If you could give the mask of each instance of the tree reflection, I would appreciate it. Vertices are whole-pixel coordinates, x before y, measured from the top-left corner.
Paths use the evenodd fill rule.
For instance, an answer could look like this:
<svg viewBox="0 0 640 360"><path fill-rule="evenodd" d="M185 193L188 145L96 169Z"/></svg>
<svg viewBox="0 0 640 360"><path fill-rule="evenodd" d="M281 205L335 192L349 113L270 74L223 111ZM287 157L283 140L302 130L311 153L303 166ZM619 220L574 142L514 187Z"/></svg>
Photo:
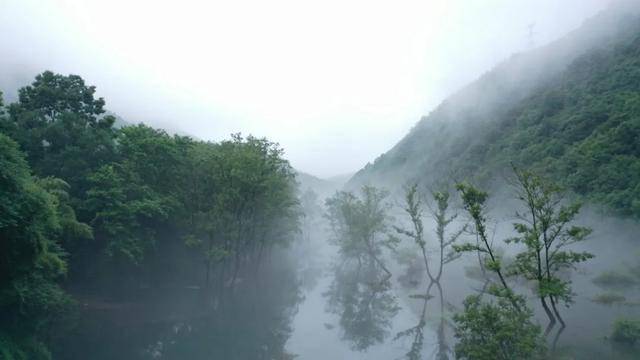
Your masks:
<svg viewBox="0 0 640 360"><path fill-rule="evenodd" d="M452 350L448 343L446 330L448 325L444 307L444 298L441 285L436 281L431 281L424 294L414 295L410 297L422 300L422 310L416 325L396 334L394 340L398 340L406 337L411 339L411 345L404 357L410 360L414 360L423 359L422 354L424 350L424 331L427 324L427 313L428 303L432 302L434 297L431 293L434 288L437 290L439 302L439 312L434 314L438 318L436 333L437 343L429 358L440 360L448 360L453 354Z"/></svg>
<svg viewBox="0 0 640 360"><path fill-rule="evenodd" d="M154 358L153 353L162 353L161 359L241 359L252 360L291 359L295 356L285 351L285 345L292 332L291 322L297 311L297 305L302 299L299 284L294 273L284 268L263 270L256 282L239 288L221 297L215 311L197 319L175 323L168 329L165 338L150 346L147 350L148 357ZM161 345L159 352L157 343Z"/></svg>
<svg viewBox="0 0 640 360"><path fill-rule="evenodd" d="M339 322L342 332L342 339L348 342L353 350L364 351L373 345L383 342L389 336L392 318L398 313L399 309L396 298L390 290L390 278L384 269L373 259L343 259L341 263L334 268L334 279L329 289L324 295L328 298L327 307L329 311L340 316Z"/></svg>
<svg viewBox="0 0 640 360"><path fill-rule="evenodd" d="M84 312L76 329L58 344L56 359L70 360L81 359L103 360L110 359L183 359L198 360L222 359L245 360L277 360L294 359L293 355L286 352L285 345L292 332L291 322L297 311L297 306L302 299L299 279L289 263L280 257L274 257L271 262L265 264L257 274L237 284L233 291L217 294L214 306L203 306L199 292L183 288L171 288L156 292L139 304L124 304L120 306L105 306L101 309Z"/></svg>

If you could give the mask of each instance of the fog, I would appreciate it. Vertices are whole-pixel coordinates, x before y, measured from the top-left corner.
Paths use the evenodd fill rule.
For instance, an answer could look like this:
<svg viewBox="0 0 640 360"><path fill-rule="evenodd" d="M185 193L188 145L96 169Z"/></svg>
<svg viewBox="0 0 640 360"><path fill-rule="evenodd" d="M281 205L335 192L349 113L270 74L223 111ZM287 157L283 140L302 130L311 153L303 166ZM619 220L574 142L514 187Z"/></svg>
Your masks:
<svg viewBox="0 0 640 360"><path fill-rule="evenodd" d="M295 168L322 177L352 173L397 143L420 117L433 109L440 101L509 56L548 43L580 25L582 21L607 6L607 0L473 1L281 1L261 2L141 1L5 0L0 3L0 64L4 70L0 76L0 87L8 99L15 99L14 89L30 82L34 75L46 69L82 75L107 100L107 108L132 123L143 122L209 140L220 140L235 132L265 136L280 143Z"/></svg>
<svg viewBox="0 0 640 360"><path fill-rule="evenodd" d="M640 105L640 2L595 0L271 1L0 1L0 88L6 103L0 107L0 165L0 239L0 273L7 268L0 285L0 358L74 359L227 359L232 360L417 359L637 359L640 353L640 192L639 113ZM106 100L105 109L126 122L115 124L73 78L48 74L18 99L17 91L44 70L80 76Z"/></svg>

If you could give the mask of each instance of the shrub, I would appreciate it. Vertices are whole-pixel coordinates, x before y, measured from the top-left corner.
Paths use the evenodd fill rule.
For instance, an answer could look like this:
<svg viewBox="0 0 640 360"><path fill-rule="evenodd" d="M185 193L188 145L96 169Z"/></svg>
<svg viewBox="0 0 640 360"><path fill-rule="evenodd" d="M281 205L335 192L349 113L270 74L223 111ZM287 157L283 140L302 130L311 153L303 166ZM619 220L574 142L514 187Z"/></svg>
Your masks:
<svg viewBox="0 0 640 360"><path fill-rule="evenodd" d="M632 345L636 343L640 338L640 320L634 320L620 319L616 320L613 326L613 330L612 339L617 342L630 344Z"/></svg>
<svg viewBox="0 0 640 360"><path fill-rule="evenodd" d="M510 301L504 298L498 298L496 302L482 301L480 296L471 295L465 299L463 312L454 315L455 329L455 336L459 342L455 345L456 357L472 360L519 359L535 359L544 358L546 350L540 327L531 322L532 312L525 306L524 301L520 301L520 310L515 309Z"/></svg>

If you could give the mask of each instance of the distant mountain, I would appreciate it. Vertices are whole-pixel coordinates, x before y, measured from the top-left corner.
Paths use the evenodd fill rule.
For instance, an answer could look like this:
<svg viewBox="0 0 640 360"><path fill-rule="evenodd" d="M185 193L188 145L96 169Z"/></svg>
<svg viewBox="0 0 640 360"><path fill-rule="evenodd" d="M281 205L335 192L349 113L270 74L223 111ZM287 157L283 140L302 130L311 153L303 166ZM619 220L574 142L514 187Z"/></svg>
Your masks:
<svg viewBox="0 0 640 360"><path fill-rule="evenodd" d="M416 182L431 187L443 182L472 179L484 186L493 185L510 163L534 169L556 179L582 197L608 206L621 214L640 217L640 1L623 1L615 4L560 40L527 53L515 55L445 101L426 117L422 118L398 144L356 174L347 185L352 188L368 183L395 189L408 182Z"/></svg>
<svg viewBox="0 0 640 360"><path fill-rule="evenodd" d="M331 177L327 179L322 179L312 175L303 172L297 171L296 178L299 184L299 188L301 192L307 191L309 189L313 191L317 194L320 201L324 202L324 199L332 195L337 191L342 189L347 181L351 178L352 174L347 174Z"/></svg>

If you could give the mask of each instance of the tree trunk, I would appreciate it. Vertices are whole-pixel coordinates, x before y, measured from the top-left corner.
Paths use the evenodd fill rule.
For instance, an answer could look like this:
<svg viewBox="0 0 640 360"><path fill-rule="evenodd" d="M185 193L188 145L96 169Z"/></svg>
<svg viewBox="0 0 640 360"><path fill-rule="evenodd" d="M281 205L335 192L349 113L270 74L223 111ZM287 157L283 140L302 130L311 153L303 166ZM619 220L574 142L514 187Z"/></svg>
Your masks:
<svg viewBox="0 0 640 360"><path fill-rule="evenodd" d="M545 330L544 334L545 338L553 328L555 326L556 320L547 303L544 297L541 297L540 300L543 308L545 312L549 319L549 323Z"/></svg>

